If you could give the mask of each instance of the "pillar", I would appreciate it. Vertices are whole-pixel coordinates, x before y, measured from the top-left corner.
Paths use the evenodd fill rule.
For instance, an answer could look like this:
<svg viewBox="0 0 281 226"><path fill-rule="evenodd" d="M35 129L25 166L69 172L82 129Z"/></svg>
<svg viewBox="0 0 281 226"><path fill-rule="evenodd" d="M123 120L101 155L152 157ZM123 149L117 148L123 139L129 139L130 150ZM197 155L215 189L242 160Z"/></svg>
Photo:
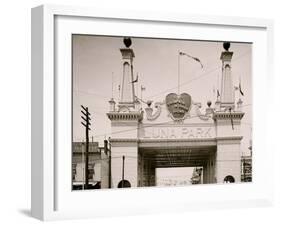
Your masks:
<svg viewBox="0 0 281 226"><path fill-rule="evenodd" d="M111 136L110 140L111 148L111 183L112 188L117 188L119 183L122 181L123 165L123 155L124 157L124 180L126 180L130 183L131 187L138 187L138 170L139 172L138 163L138 124L142 121L143 115L135 98L133 71L133 59L135 56L133 51L130 47L131 43L131 38L125 38L124 40L125 48L120 49L122 57L123 73L121 89L121 97L118 105L118 109L115 109L115 103L112 99L109 103L110 105L110 110L107 115L111 122Z"/></svg>
<svg viewBox="0 0 281 226"><path fill-rule="evenodd" d="M231 68L231 61L233 54L233 52L231 52L228 50L230 46L230 43L224 43L224 45L225 51L222 52L220 58L222 62L222 73L221 92L221 107L233 107L234 105L234 88L232 79Z"/></svg>
<svg viewBox="0 0 281 226"><path fill-rule="evenodd" d="M241 180L240 166L241 156L240 144L243 137L240 134L240 126L241 120L244 114L245 113L239 112L235 112L231 113L227 112L216 112L214 115L217 133L217 140L216 163L216 168L215 170L217 183L223 183L226 176L232 176L235 180L235 182L240 182Z"/></svg>

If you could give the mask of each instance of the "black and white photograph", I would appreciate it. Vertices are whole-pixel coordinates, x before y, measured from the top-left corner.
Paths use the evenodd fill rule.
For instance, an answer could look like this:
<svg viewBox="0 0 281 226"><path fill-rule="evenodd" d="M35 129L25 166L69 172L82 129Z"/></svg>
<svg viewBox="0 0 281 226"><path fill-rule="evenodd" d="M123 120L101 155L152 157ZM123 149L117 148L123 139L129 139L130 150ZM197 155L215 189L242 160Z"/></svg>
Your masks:
<svg viewBox="0 0 281 226"><path fill-rule="evenodd" d="M132 188L178 186L189 186L205 184L220 184L252 182L252 126L252 43L232 42L228 40L209 41L138 37L104 36L72 34L72 170L72 190Z"/></svg>
<svg viewBox="0 0 281 226"><path fill-rule="evenodd" d="M198 226L281 225L281 153L280 148L281 100L281 17L279 1L258 1L255 5L252 1L238 0L230 3L224 0L200 1L173 0L163 1L106 0L102 1L88 0L79 1L63 0L54 1L13 0L1 2L1 91L1 196L0 201L1 225L37 226L42 224L68 226L132 226L157 225L164 226L192 224Z"/></svg>

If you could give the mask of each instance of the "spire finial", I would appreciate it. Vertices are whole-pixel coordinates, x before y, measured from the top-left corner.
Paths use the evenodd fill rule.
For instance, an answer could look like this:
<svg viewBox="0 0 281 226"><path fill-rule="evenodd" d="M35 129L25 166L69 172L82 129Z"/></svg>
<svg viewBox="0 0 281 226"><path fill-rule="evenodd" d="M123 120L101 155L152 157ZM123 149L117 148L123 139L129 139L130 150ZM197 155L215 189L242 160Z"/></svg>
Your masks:
<svg viewBox="0 0 281 226"><path fill-rule="evenodd" d="M130 37L124 37L123 42L128 49L131 45L132 43L132 42Z"/></svg>
<svg viewBox="0 0 281 226"><path fill-rule="evenodd" d="M227 51L229 51L230 46L230 42L224 42L223 44L223 48Z"/></svg>

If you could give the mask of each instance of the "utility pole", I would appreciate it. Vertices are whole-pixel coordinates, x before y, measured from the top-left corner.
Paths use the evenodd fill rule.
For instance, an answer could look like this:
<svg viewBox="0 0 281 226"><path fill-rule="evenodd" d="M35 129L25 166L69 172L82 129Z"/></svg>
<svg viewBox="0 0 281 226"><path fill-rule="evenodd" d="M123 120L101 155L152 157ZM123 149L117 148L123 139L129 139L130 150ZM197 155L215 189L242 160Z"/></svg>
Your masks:
<svg viewBox="0 0 281 226"><path fill-rule="evenodd" d="M108 146L108 141L106 140L104 140L104 152L108 157L108 188L111 188L111 155L110 150Z"/></svg>
<svg viewBox="0 0 281 226"><path fill-rule="evenodd" d="M245 180L245 167L244 169L245 165L245 160L243 157L242 165L242 169L243 181L242 182L246 181Z"/></svg>
<svg viewBox="0 0 281 226"><path fill-rule="evenodd" d="M89 177L88 173L89 173L88 169L89 157L89 130L91 130L90 127L91 124L90 121L91 120L89 110L88 112L88 107L83 107L85 106L81 105L82 110L81 111L82 114L81 117L83 121L80 123L85 127L86 137L86 142L85 159L85 189L88 189L89 181Z"/></svg>
<svg viewBox="0 0 281 226"><path fill-rule="evenodd" d="M82 186L82 190L86 189L85 188L85 165L83 169L83 163L85 162L84 157L84 139L82 142L82 150L81 148L82 152L82 181L83 185Z"/></svg>
<svg viewBox="0 0 281 226"><path fill-rule="evenodd" d="M125 165L124 167L125 160L125 157L123 154L122 159L122 188L124 188L124 169Z"/></svg>
<svg viewBox="0 0 281 226"><path fill-rule="evenodd" d="M112 180L112 174L111 159L111 143L109 143L109 188L111 188Z"/></svg>
<svg viewBox="0 0 281 226"><path fill-rule="evenodd" d="M108 157L108 170L109 168L108 173L108 188L111 188L111 146L110 142L109 145L107 140L104 140L104 147L105 153Z"/></svg>

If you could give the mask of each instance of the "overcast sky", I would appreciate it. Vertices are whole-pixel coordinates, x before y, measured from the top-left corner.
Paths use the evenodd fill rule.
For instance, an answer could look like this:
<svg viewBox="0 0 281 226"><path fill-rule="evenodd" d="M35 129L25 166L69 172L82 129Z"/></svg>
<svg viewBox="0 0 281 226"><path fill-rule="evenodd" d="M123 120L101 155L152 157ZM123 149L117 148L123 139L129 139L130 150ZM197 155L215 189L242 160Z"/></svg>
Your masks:
<svg viewBox="0 0 281 226"><path fill-rule="evenodd" d="M223 49L222 42L152 39L132 38L132 48L135 54L134 63L134 72L139 74L139 80L136 93L140 97L140 86L143 85L146 89L143 93L143 100L150 99L156 101L163 101L168 93L173 92L177 92L178 78L178 51L184 52L200 59L204 66L202 70L197 62L186 57L181 57L180 64L180 92L184 92L189 93L195 102L201 102L204 109L206 107L206 103L209 99L214 103L216 98L213 89L220 88L221 76L221 63L220 56ZM87 105L92 116L92 125L90 135L96 141L103 142L103 139L110 137L110 121L106 115L109 109L108 101L113 96L117 101L119 96L118 86L121 82L122 68L122 57L119 49L124 47L123 41L123 37L110 37L77 35L73 35L73 137L74 141L82 141L85 136L85 131L80 122L80 104ZM248 150L252 122L252 90L251 71L252 45L244 43L231 43L230 51L234 51L232 63L232 73L234 85L238 86L241 77L242 88L245 95L242 99L245 105L244 109L245 115L242 121L242 134L244 138L242 141L242 150L247 152ZM238 92L236 92L236 101L238 98ZM112 91L112 77L113 79L113 94Z"/></svg>

